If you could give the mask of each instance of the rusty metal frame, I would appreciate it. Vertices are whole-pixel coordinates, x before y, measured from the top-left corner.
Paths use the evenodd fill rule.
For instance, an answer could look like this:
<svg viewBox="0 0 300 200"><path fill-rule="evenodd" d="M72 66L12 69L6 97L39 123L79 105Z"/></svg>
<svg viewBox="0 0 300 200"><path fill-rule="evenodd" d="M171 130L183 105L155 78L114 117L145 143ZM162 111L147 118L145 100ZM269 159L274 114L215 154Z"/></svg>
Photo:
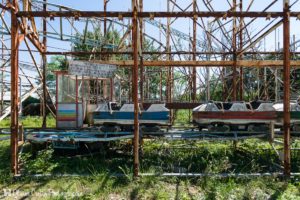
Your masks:
<svg viewBox="0 0 300 200"><path fill-rule="evenodd" d="M10 5L4 5L0 4L0 8L11 11L11 95L12 112L11 113L11 131L12 135L11 140L12 170L15 175L18 173L18 162L17 158L18 150L18 61L19 44L25 37L36 47L41 54L44 62L43 69L43 98L46 105L47 101L47 91L45 79L46 75L46 55L81 55L86 54L93 55L97 54L101 55L124 54L132 55L132 60L120 61L108 60L110 61L98 61L102 63L116 64L122 67L132 67L132 97L134 105L134 175L139 176L139 128L138 115L139 89L142 103L145 96L143 92L144 72L144 67L167 67L168 72L167 91L167 101L170 107L172 103L173 71L175 67L192 67L191 84L193 105L183 104L190 108L189 106L194 106L197 98L197 67L233 67L233 77L232 100L236 100L239 92L239 99L243 100L243 68L248 67L258 68L267 67L279 68L283 67L284 71L284 174L289 176L291 172L290 149L290 108L289 104L290 98L290 67L300 67L300 61L290 60L290 18L300 18L300 12L290 12L290 5L288 0L284 0L284 8L282 12L266 12L267 8L262 12L250 12L249 7L243 12L243 1L240 0L239 7L239 11L237 11L237 1L233 0L231 10L225 12L213 11L200 11L197 7L197 0L192 0L192 11L178 12L170 10L170 2L175 2L168 0L168 7L167 12L143 12L143 0L132 0L132 11L126 12L117 12L107 11L107 0L104 0L104 11L75 11L71 10L65 11L47 11L47 4L43 4L44 11L31 11L29 10L19 11L19 6L17 1L13 0ZM99 17L104 19L104 29L106 34L107 24L107 19L112 18L128 18L132 20L132 42L133 52L128 52L47 52L47 42L46 35L47 29L46 22L47 18L53 19L58 18L62 19L63 17L76 19L85 18ZM207 18L212 16L218 20L225 18L232 18L233 28L231 31L227 31L223 24L218 21L222 33L227 37L230 32L232 33L232 45L230 51L224 52L197 52L197 24L205 31L207 35L213 35L205 27L197 22L198 18ZM276 27L283 23L284 48L282 53L278 52L274 52L271 54L283 54L284 60L243 60L243 56L251 54L256 55L271 53L265 52L246 52ZM143 19L167 18L166 43L166 52L143 52ZM171 44L172 36L170 30L171 18L189 18L193 20L193 29L192 52L171 52ZM243 34L249 34L246 27L257 18L282 18L282 21L272 27L254 41L249 37L249 44L245 49ZM38 17L44 18L43 29L44 35L43 42L39 42L37 36L37 32L29 33L27 29L26 24L22 23L22 19L33 19ZM225 57L220 61L201 61L197 60L197 56L202 55L214 55L218 54ZM166 60L142 60L144 54L155 55L166 55ZM172 55L192 55L192 60L186 61L180 61L172 60ZM43 127L46 127L46 120L45 113L46 107L44 104ZM237 66L240 70L239 81L239 88L237 84ZM254 18L247 24L244 23L244 18ZM163 101L162 94L162 83L160 83L160 97ZM226 56L232 56L232 60L226 60ZM237 28L237 19L239 19L239 28ZM208 0L206 6L211 7ZM28 50L31 51L25 39ZM300 54L300 52L292 52L295 54ZM239 38L239 44L237 44L237 38ZM139 77L141 77L140 86L139 83ZM112 89L110 97L112 100ZM163 76L162 71L159 76Z"/></svg>

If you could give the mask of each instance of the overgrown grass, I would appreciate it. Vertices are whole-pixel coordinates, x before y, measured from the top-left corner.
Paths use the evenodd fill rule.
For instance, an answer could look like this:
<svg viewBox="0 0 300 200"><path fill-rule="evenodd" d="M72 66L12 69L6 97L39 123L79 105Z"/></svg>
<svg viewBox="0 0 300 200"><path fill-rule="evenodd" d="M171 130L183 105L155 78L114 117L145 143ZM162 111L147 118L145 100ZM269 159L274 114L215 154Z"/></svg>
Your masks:
<svg viewBox="0 0 300 200"><path fill-rule="evenodd" d="M38 128L42 126L42 117L38 116L28 116L24 117L21 117L20 120L20 124L21 122L26 129L28 127L33 128ZM47 127L51 127L52 128L56 126L55 117L54 119L51 115L47 116ZM3 119L5 120L0 121L0 128L9 128L10 126L10 118Z"/></svg>
<svg viewBox="0 0 300 200"><path fill-rule="evenodd" d="M12 196L20 199L24 198L41 199L173 199L300 199L300 186L297 177L290 180L269 177L251 178L216 178L212 177L200 178L183 178L154 176L142 177L136 180L132 179L133 165L132 146L130 141L118 142L113 142L108 145L101 145L101 148L95 151L90 151L84 146L85 153L73 150L55 151L50 146L40 150L29 144L25 145L20 158L23 177L14 181L10 172L10 153L9 140L0 142L0 196L6 194L11 190L16 190L20 192L18 196ZM140 161L140 169L142 173L181 172L212 173L236 173L277 172L281 170L277 167L280 161L268 142L255 139L238 142L237 146L230 142L186 141L169 141L160 139L158 140L144 140L143 151ZM22 120L25 127L41 127L41 117L30 117ZM292 172L300 172L300 152L293 150L292 159ZM83 175L80 177L52 177L34 178L32 174L74 174ZM188 112L180 111L177 114L177 123L181 124L188 120ZM48 125L54 126L55 119L48 119ZM0 126L9 127L6 119ZM300 142L295 142L292 147L299 148Z"/></svg>
<svg viewBox="0 0 300 200"><path fill-rule="evenodd" d="M78 199L300 199L300 186L297 178L287 181L276 178L215 178L211 177L203 178L148 177L143 177L133 181L132 176L132 158L130 144L126 143L112 143L109 149L104 146L98 151L84 155L71 154L67 151L56 152L50 147L33 153L31 145L26 145L21 157L23 174L27 175L15 182L8 173L9 169L9 141L0 141L0 148L1 163L0 168L0 189L17 189L23 192L35 190L30 196L37 198L36 194L46 193L48 199L67 199L74 198L70 195L78 195ZM187 142L149 141L144 142L144 151L141 161L141 172L174 172L239 173L278 171L274 164L279 162L276 156L272 151L268 143L257 140L250 140L242 142L235 148L231 142ZM40 174L57 173L86 175L83 177L50 177L36 179L28 175L36 173ZM293 164L293 171L300 170L299 157L293 154L292 158ZM53 192L60 192L51 197L49 193L50 188ZM122 177L115 176L118 174L126 175Z"/></svg>

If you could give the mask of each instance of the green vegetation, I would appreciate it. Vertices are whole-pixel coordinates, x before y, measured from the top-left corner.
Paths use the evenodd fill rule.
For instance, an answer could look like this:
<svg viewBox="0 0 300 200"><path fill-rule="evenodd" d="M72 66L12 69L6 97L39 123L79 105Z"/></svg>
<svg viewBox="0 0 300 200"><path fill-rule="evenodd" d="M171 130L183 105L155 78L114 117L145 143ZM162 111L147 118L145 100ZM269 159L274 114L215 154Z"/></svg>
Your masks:
<svg viewBox="0 0 300 200"><path fill-rule="evenodd" d="M30 196L37 200L37 194L46 193L48 199L70 199L74 195L78 195L77 199L300 199L300 186L297 178L288 181L278 178L217 178L213 177L199 178L153 177L142 177L136 180L132 180L132 160L130 144L126 143L111 143L109 150L104 145L101 150L83 155L73 155L69 152L55 151L50 147L32 154L30 144L25 145L24 152L21 157L23 172L26 176L14 181L8 173L9 169L9 141L0 141L0 150L1 161L0 168L0 187L5 190L16 189L24 193L34 191ZM177 172L236 173L242 172L246 173L257 172L276 171L274 163L278 161L267 142L261 142L257 140L251 140L240 143L235 149L231 142L221 142L217 143L207 142L183 142L151 141L145 140L144 149L141 165L141 172ZM52 177L34 178L29 174L80 174L84 177ZM299 170L299 161L293 155L294 170ZM49 193L50 190L54 192L52 198ZM117 174L125 175L120 178Z"/></svg>
<svg viewBox="0 0 300 200"><path fill-rule="evenodd" d="M55 79L55 74L52 72L54 71L67 70L67 61L65 57L63 56L52 56L50 62L48 64L47 69L47 81L54 81Z"/></svg>
<svg viewBox="0 0 300 200"><path fill-rule="evenodd" d="M38 128L42 126L42 117L38 116L27 116L25 117L21 117L20 121L25 129L26 128ZM50 115L48 116L47 117L47 127L51 127L51 128L56 126L56 123L55 118L54 118ZM10 126L10 118L3 119L5 120L0 121L0 128L9 128Z"/></svg>
<svg viewBox="0 0 300 200"><path fill-rule="evenodd" d="M20 156L23 177L14 180L10 172L10 156L9 140L0 141L0 185L2 195L7 195L15 189L19 192L18 196L13 196L20 199L26 196L31 199L39 199L42 194L44 199L179 199L294 199L300 199L300 186L298 177L288 180L274 177L240 178L221 178L213 177L183 178L155 176L141 177L136 180L132 178L132 165L133 161L131 141L113 142L106 144L100 144L101 148L93 151L82 145L82 151L68 150L55 150L50 146L43 148L26 143ZM142 173L152 173L159 174L164 172L227 173L254 173L277 172L281 170L276 166L280 161L268 142L254 139L239 142L237 146L230 142L186 141L169 141L161 139L157 140L144 140L140 169ZM37 127L41 125L41 117L27 117L22 120L25 127L33 126ZM292 158L292 172L300 172L300 152L293 151ZM180 109L176 115L176 123L179 125L188 121L188 112ZM55 176L48 176L49 174L56 175L63 174L80 175L71 177ZM1 122L0 127L9 127L9 119ZM48 124L54 126L55 120L49 116ZM300 142L293 143L293 148L299 148ZM37 178L34 174L42 174L47 176ZM279 146L275 147L280 150Z"/></svg>
<svg viewBox="0 0 300 200"><path fill-rule="evenodd" d="M176 110L175 113L175 120L174 124L179 126L183 125L185 126L189 126L191 121L192 121L192 112L188 110Z"/></svg>

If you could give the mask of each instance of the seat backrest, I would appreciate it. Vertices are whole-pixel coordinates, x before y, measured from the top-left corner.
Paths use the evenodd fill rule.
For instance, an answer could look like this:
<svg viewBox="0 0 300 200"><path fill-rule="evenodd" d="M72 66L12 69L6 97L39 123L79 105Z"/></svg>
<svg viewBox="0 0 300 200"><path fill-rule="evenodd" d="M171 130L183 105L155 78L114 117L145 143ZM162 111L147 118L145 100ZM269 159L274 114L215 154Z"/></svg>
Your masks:
<svg viewBox="0 0 300 200"><path fill-rule="evenodd" d="M273 108L273 103L261 103L257 109L254 110L259 111L275 111L274 106Z"/></svg>
<svg viewBox="0 0 300 200"><path fill-rule="evenodd" d="M100 103L96 109L94 110L98 112L100 111L105 112L109 111L109 108L107 103L102 103L101 104Z"/></svg>
<svg viewBox="0 0 300 200"><path fill-rule="evenodd" d="M233 103L230 109L228 110L231 111L248 111L246 104L247 103L241 102L237 102L239 103Z"/></svg>
<svg viewBox="0 0 300 200"><path fill-rule="evenodd" d="M134 104L125 104L121 107L120 111L123 112L134 112Z"/></svg>
<svg viewBox="0 0 300 200"><path fill-rule="evenodd" d="M147 110L147 112L154 112L167 111L168 113L169 109L166 108L165 105L166 104L152 104Z"/></svg>
<svg viewBox="0 0 300 200"><path fill-rule="evenodd" d="M204 104L203 104L193 109L194 113L196 111L202 112L209 111L220 111L220 109L214 104L216 103L206 103Z"/></svg>

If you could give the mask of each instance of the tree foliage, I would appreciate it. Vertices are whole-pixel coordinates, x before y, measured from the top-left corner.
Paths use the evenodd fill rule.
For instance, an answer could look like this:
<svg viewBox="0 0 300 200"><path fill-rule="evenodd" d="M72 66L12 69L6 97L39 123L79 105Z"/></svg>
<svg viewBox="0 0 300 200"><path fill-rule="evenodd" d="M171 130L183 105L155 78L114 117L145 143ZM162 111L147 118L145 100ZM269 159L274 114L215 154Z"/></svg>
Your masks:
<svg viewBox="0 0 300 200"><path fill-rule="evenodd" d="M55 80L55 73L54 75L53 71L57 71L66 70L67 68L67 61L65 57L63 56L52 56L49 63L48 62L47 73L47 77L46 77L48 81L52 81Z"/></svg>

